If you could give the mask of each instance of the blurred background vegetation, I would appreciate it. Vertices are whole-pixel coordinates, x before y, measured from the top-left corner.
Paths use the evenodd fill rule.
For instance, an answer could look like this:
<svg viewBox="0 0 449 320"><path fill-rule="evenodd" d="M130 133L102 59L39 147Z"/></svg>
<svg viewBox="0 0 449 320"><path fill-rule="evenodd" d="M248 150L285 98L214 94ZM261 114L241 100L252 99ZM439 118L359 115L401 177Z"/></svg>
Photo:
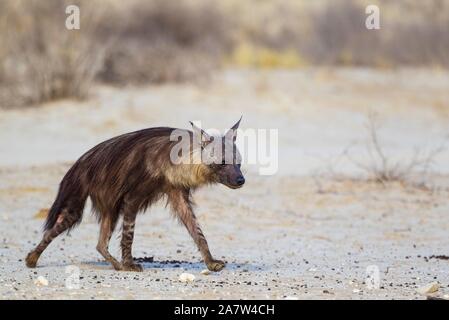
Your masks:
<svg viewBox="0 0 449 320"><path fill-rule="evenodd" d="M207 79L216 70L222 67L265 68L302 68L310 66L362 66L376 68L420 67L449 68L449 0L432 0L424 1L402 0L393 1L383 0L317 0L313 1L299 0L132 0L128 1L106 0L1 0L0 5L0 106L7 107L25 106L62 98L85 98L94 83L120 85L194 81ZM81 10L81 30L70 31L65 28L65 7L70 4L78 4ZM379 5L381 12L381 30L374 31L365 29L365 7L369 4Z"/></svg>

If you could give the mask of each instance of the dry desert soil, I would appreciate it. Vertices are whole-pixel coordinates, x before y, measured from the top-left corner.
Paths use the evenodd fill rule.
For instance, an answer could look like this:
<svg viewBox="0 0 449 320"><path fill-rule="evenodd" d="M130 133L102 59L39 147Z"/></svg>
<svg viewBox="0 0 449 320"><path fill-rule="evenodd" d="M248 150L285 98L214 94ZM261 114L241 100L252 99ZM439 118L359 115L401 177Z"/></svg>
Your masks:
<svg viewBox="0 0 449 320"><path fill-rule="evenodd" d="M449 74L441 71L421 70L376 71L361 69L330 69L314 68L297 71L276 71L226 70L206 83L120 88L97 86L87 101L60 101L41 106L22 109L0 110L0 299L364 299L426 299L416 288L436 282L440 288L429 296L449 298L449 209L449 151L444 147L436 153L426 175L418 170L409 172L403 180L383 183L372 181L359 164L371 165L373 160L369 154L366 125L367 114L374 111L380 120L379 139L388 158L399 166L407 165L416 149L426 153L444 144L449 132ZM25 255L40 239L43 219L55 196L59 182L72 163L86 150L105 139L126 132L159 125L188 128L188 120L201 120L205 128L225 128L235 122L243 113L242 128L278 129L278 169L275 175L261 176L257 165L244 165L247 182L241 190L231 190L219 185L199 190L196 195L196 212L213 254L228 263L222 272L205 275L200 272L206 268L187 233L169 214L162 203L138 216L133 253L144 265L143 273L115 272L95 251L99 228L87 208L81 225L70 234L59 237L44 253L35 269L25 268ZM119 257L119 231L113 237L111 252ZM178 279L183 272L194 274L194 281L185 283ZM72 287L73 275L79 274L79 287ZM41 276L48 281L47 286L36 280ZM379 279L373 287L368 280Z"/></svg>

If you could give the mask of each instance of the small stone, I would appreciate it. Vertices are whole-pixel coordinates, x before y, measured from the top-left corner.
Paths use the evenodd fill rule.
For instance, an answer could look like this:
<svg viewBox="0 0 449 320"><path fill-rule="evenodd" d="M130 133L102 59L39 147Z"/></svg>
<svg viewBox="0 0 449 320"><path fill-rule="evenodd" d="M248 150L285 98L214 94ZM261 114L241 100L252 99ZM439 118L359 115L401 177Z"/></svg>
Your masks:
<svg viewBox="0 0 449 320"><path fill-rule="evenodd" d="M211 271L207 269L205 269L200 272L202 275L207 275L211 274Z"/></svg>
<svg viewBox="0 0 449 320"><path fill-rule="evenodd" d="M419 293L424 295L427 294L433 293L439 290L439 285L437 282L433 282L418 288L417 291Z"/></svg>
<svg viewBox="0 0 449 320"><path fill-rule="evenodd" d="M34 281L35 285L40 286L48 286L49 282L48 281L45 277L41 276L40 276Z"/></svg>
<svg viewBox="0 0 449 320"><path fill-rule="evenodd" d="M179 280L182 282L193 282L195 280L195 276L193 274L187 273L183 273L179 276Z"/></svg>

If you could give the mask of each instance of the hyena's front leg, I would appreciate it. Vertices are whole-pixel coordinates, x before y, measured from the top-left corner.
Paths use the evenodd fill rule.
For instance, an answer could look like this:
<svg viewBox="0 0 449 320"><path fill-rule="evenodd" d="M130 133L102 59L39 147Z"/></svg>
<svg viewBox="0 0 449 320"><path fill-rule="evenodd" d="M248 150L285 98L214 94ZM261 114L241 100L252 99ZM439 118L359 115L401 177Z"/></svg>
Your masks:
<svg viewBox="0 0 449 320"><path fill-rule="evenodd" d="M189 190L179 190L181 191L176 191L169 194L169 200L176 215L186 228L197 246L209 270L214 271L220 271L225 267L225 263L223 261L214 259L211 254L205 237L196 219L191 203Z"/></svg>
<svg viewBox="0 0 449 320"><path fill-rule="evenodd" d="M134 271L139 272L143 271L143 267L139 264L135 263L132 256L132 246L134 234L135 220L136 220L137 210L132 210L127 206L124 211L122 233L121 245L122 251L122 270L129 271Z"/></svg>

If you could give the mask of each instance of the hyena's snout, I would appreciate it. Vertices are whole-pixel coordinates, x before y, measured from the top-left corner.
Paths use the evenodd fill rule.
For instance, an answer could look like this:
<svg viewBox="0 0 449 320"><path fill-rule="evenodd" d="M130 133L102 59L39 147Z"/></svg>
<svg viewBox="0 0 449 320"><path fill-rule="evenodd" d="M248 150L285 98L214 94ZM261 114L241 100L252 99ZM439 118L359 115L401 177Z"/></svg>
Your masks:
<svg viewBox="0 0 449 320"><path fill-rule="evenodd" d="M241 186L243 186L244 182L245 184L245 179L242 174L241 176L240 174L240 176L236 178L236 185Z"/></svg>
<svg viewBox="0 0 449 320"><path fill-rule="evenodd" d="M228 174L228 181L232 187L237 188L239 188L243 186L245 182L245 179L240 169L240 165L232 165L234 166L229 166L230 168Z"/></svg>

